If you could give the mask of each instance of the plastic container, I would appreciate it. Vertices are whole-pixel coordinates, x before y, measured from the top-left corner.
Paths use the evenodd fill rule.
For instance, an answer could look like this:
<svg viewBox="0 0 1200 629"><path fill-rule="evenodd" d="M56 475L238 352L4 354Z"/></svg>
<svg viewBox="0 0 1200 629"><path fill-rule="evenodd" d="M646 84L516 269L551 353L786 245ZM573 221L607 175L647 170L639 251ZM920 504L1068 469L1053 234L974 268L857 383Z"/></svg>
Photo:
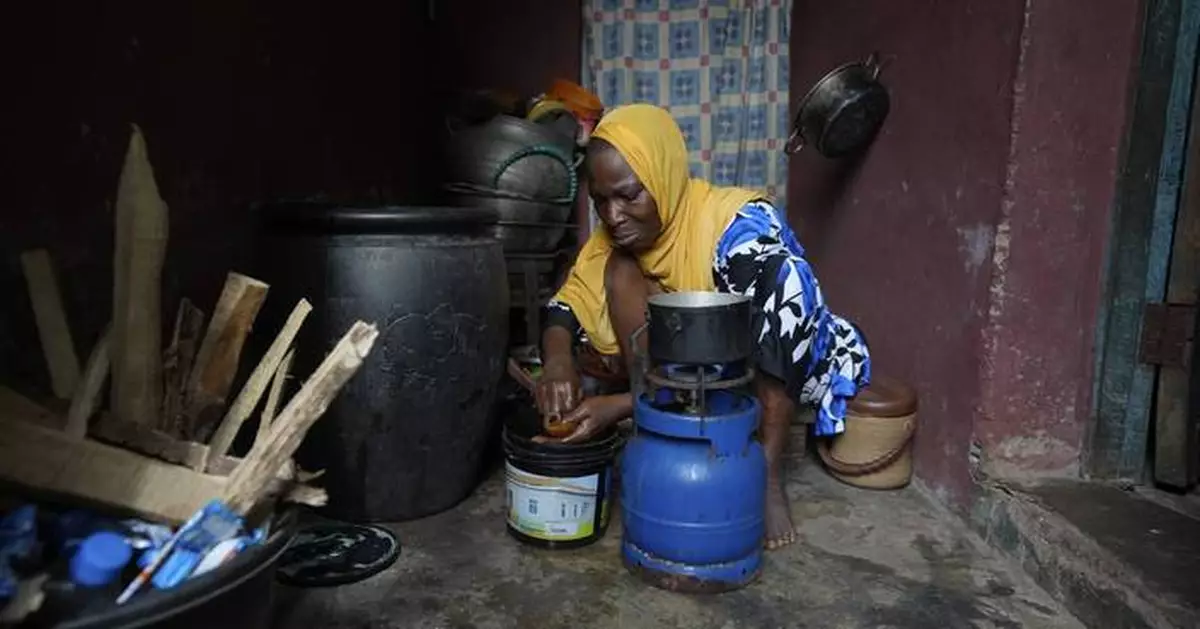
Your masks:
<svg viewBox="0 0 1200 629"><path fill-rule="evenodd" d="M132 550L121 535L106 531L92 534L82 542L70 561L70 578L76 585L89 588L108 585L116 579L132 557Z"/></svg>
<svg viewBox="0 0 1200 629"><path fill-rule="evenodd" d="M271 295L255 323L266 329L280 325L297 299L306 298L316 306L298 336L294 373L312 373L327 351L356 319L378 322L380 337L360 372L347 383L297 452L297 462L305 468L327 470L323 480L330 496L324 515L353 522L404 521L427 516L453 507L470 494L478 484L484 451L493 428L491 411L506 359L509 305L507 271L501 244L493 234L497 215L485 209L446 207L384 207L358 208L310 203L280 203L263 207L257 276L271 284Z"/></svg>
<svg viewBox="0 0 1200 629"><path fill-rule="evenodd" d="M592 544L603 537L607 529L612 509L613 462L623 440L615 428L584 444L542 444L531 439L541 431L541 422L533 408L524 407L506 420L502 441L505 456L507 507L507 530L516 539L538 547L556 549L576 548Z"/></svg>
<svg viewBox="0 0 1200 629"><path fill-rule="evenodd" d="M271 625L275 587L275 566L295 534L296 512L290 511L275 518L271 532L262 544L250 548L213 571L191 579L170 590L158 590L146 587L128 603L117 607L111 602L137 570L132 562L121 573L122 578L102 587L75 592L63 591L48 599L36 618L26 624L30 626L52 626L58 629L129 629L147 627L170 629L196 629L218 627L222 629L256 629Z"/></svg>
<svg viewBox="0 0 1200 629"><path fill-rule="evenodd" d="M579 119L593 122L598 121L603 112L603 104L598 96L574 82L564 79L556 79L546 94L547 98L561 102L576 115Z"/></svg>

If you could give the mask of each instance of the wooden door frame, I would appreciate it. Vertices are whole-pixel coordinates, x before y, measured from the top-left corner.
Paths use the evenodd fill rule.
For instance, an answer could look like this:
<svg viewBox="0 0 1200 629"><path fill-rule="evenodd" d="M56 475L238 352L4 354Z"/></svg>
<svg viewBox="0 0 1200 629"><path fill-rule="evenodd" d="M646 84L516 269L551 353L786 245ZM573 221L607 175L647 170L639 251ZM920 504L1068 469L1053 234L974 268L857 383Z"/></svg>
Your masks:
<svg viewBox="0 0 1200 629"><path fill-rule="evenodd" d="M1200 0L1147 0L1144 5L1142 48L1139 64L1132 84L1133 100L1122 156L1103 279L1104 285L1096 329L1093 407L1085 451L1084 472L1092 477L1143 482L1147 475L1147 447L1155 385L1155 368L1139 362L1139 342L1145 304L1163 301L1188 139L1197 62L1197 41L1200 34Z"/></svg>

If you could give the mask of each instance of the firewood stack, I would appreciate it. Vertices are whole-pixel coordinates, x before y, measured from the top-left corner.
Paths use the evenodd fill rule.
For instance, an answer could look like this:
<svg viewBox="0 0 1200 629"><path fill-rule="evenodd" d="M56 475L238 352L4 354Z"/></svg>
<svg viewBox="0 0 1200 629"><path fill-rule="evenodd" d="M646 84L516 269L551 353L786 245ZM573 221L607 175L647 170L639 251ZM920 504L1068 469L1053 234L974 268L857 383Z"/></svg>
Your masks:
<svg viewBox="0 0 1200 629"><path fill-rule="evenodd" d="M313 307L302 298L236 395L231 397L244 346L270 287L262 281L231 271L209 318L187 298L180 303L166 348L161 340L161 272L166 250L168 212L155 183L142 133L134 126L117 192L113 318L80 370L49 255L41 249L21 255L54 395L67 405L65 417L0 386L0 478L39 492L62 494L119 507L153 519L180 523L210 499L219 498L244 513L270 498L322 505L325 492L303 483L317 476L298 471L291 458L310 428L362 364L379 333L374 325L357 321L287 403L282 403L293 355L294 339ZM244 459L228 455L229 447L265 397L254 442ZM100 410L110 380L109 411Z"/></svg>

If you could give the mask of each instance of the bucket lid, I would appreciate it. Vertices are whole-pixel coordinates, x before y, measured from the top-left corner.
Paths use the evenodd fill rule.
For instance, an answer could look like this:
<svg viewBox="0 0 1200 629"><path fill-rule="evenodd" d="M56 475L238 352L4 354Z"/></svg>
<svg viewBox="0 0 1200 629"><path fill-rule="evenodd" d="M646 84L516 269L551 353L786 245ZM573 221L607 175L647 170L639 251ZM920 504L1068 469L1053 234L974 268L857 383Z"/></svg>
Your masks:
<svg viewBox="0 0 1200 629"><path fill-rule="evenodd" d="M918 406L918 398L915 390L900 380L883 376L874 376L869 386L863 390L849 403L848 412L861 416L886 417L900 417L916 413Z"/></svg>
<svg viewBox="0 0 1200 629"><path fill-rule="evenodd" d="M329 522L310 525L302 528L280 560L276 578L285 584L302 587L317 587L349 584L371 577L392 565L400 555L401 546L396 536L390 531L379 526Z"/></svg>

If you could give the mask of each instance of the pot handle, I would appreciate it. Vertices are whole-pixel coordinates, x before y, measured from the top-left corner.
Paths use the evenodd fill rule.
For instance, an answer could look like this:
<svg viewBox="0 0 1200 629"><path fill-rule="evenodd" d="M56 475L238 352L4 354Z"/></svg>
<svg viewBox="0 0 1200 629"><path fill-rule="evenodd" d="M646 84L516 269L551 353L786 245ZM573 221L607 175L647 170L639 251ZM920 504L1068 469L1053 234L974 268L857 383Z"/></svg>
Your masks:
<svg viewBox="0 0 1200 629"><path fill-rule="evenodd" d="M500 179L510 166L525 158L537 155L550 157L559 162L567 173L569 188L567 195L553 202L561 204L569 204L574 202L578 188L578 181L576 168L571 159L558 149L550 145L538 144L524 147L511 155L501 163L492 176L492 187L499 189Z"/></svg>
<svg viewBox="0 0 1200 629"><path fill-rule="evenodd" d="M647 359L645 354L641 349L638 341L646 332L650 323L648 320L633 331L630 335L630 349L634 357L634 366L633 373L629 373L630 381L630 389L635 398L640 397L644 389L644 373L646 369L646 363Z"/></svg>
<svg viewBox="0 0 1200 629"><path fill-rule="evenodd" d="M805 141L801 133L798 119L793 126L791 133L784 146L784 151L788 154L795 154L801 151L805 145Z"/></svg>
<svg viewBox="0 0 1200 629"><path fill-rule="evenodd" d="M878 51L872 51L863 64L869 74L872 81L878 80L879 77L883 68Z"/></svg>

